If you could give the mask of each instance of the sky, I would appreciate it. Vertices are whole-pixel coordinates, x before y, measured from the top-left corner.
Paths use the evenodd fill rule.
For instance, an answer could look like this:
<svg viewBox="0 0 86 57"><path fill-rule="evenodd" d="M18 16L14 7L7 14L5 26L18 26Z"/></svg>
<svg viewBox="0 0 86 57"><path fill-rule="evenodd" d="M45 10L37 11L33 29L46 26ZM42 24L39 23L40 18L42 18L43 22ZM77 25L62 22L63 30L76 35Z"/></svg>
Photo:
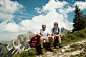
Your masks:
<svg viewBox="0 0 86 57"><path fill-rule="evenodd" d="M77 4L81 10L82 12L83 10L83 14L86 15L86 0L0 0L0 42L6 41L10 41L16 38L18 38L16 37L20 34L24 34L28 31L30 31L34 33L36 33L41 29L41 25L44 24L48 25L47 26L47 30L48 28L51 32L52 27L53 29L53 24L54 22L58 22L60 28L63 27L69 30L72 30L73 28L73 21L74 15L75 5Z"/></svg>

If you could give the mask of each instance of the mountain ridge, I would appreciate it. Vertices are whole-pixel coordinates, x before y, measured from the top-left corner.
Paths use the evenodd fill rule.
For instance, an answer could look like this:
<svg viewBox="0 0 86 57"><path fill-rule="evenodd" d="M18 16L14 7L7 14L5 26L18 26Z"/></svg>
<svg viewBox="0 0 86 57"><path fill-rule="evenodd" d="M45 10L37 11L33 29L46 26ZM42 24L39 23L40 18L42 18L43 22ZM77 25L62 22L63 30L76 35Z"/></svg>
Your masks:
<svg viewBox="0 0 86 57"><path fill-rule="evenodd" d="M26 51L30 49L28 42L32 36L36 35L35 34L29 31L24 34L22 34L18 35L18 37L10 42L6 43L7 55L10 57L12 57L13 54L17 54L23 52L21 51ZM62 36L63 35L70 32L72 31L65 29L63 26L61 29Z"/></svg>

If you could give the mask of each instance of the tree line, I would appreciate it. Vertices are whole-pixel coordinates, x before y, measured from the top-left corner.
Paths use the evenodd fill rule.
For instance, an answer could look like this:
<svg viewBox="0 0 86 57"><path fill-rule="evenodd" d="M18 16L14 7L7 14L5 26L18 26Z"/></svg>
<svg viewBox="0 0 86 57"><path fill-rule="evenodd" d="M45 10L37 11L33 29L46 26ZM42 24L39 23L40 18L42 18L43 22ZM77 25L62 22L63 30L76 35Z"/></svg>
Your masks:
<svg viewBox="0 0 86 57"><path fill-rule="evenodd" d="M73 27L73 32L76 31L84 29L86 26L86 16L85 14L84 16L82 11L80 11L79 5L78 7L76 3L75 9L74 13L75 11L75 14L73 20L74 25L73 23L73 25L74 29Z"/></svg>

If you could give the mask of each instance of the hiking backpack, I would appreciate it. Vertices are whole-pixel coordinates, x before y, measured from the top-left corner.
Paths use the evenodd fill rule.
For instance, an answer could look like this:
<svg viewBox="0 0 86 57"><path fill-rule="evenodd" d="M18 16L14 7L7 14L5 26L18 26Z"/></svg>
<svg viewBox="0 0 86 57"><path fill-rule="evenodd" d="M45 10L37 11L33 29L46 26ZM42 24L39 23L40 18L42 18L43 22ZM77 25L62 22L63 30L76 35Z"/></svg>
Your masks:
<svg viewBox="0 0 86 57"><path fill-rule="evenodd" d="M29 42L28 42L30 45L30 47L39 47L39 41L40 37L36 35L31 37Z"/></svg>

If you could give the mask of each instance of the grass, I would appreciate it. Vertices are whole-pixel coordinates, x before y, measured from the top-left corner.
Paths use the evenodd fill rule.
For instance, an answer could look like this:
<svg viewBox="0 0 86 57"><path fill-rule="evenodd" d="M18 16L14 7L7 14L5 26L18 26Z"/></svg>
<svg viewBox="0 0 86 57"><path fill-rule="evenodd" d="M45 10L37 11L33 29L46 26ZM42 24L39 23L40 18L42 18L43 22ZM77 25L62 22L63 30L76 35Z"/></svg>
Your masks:
<svg viewBox="0 0 86 57"><path fill-rule="evenodd" d="M86 39L86 28L85 28L82 30L73 32L73 33L66 34L62 36L61 37L63 47L64 46L71 43L71 42L75 42ZM61 50L59 49L57 49L53 51L54 54L58 52L57 51ZM78 48L73 48L73 50L76 50ZM46 48L44 48L45 52L47 51ZM33 55L28 54L31 56ZM70 46L73 47L73 46L74 45ZM35 55L34 54L34 56L35 56ZM81 55L80 54L80 56L81 56ZM15 57L15 56L14 55L14 57ZM73 57L73 56L72 55L72 57Z"/></svg>

